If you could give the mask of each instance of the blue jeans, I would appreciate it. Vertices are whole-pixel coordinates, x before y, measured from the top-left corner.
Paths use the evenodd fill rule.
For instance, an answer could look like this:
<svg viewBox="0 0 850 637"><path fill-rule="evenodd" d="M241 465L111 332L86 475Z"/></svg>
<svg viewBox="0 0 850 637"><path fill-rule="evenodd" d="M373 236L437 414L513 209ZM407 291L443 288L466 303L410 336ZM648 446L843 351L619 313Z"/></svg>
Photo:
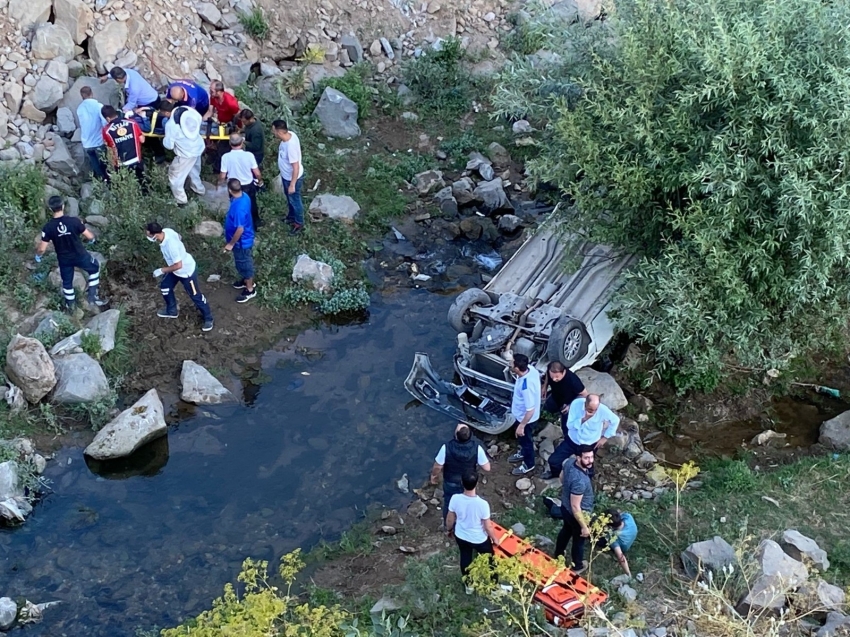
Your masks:
<svg viewBox="0 0 850 637"><path fill-rule="evenodd" d="M100 267L98 261L87 252L85 254L70 258L59 262L59 269L62 282L62 289L64 298L67 305L72 305L75 301L75 292L73 286L73 281L75 268L80 268L88 274L88 287L87 289L88 301L93 302L97 297L97 293L99 282L99 273Z"/></svg>
<svg viewBox="0 0 850 637"><path fill-rule="evenodd" d="M442 512L443 522L445 524L450 501L452 496L462 494L463 490L462 484L451 482L443 481L443 508Z"/></svg>
<svg viewBox="0 0 850 637"><path fill-rule="evenodd" d="M195 305L201 313L204 321L210 321L213 317L210 309L205 297L200 290L197 278L197 271L188 277L179 277L172 272L165 274L160 285L160 290L166 303L166 312L177 314L177 304L174 289L179 281L183 286Z"/></svg>
<svg viewBox="0 0 850 637"><path fill-rule="evenodd" d="M91 170L95 177L103 181L108 181L106 165L103 159L105 152L103 145L101 147L84 149Z"/></svg>
<svg viewBox="0 0 850 637"><path fill-rule="evenodd" d="M535 454L533 438L534 432L539 422L539 420L526 424L524 431L524 435L517 438L523 457L523 462L527 468L532 468L535 464Z"/></svg>
<svg viewBox="0 0 850 637"><path fill-rule="evenodd" d="M304 209L301 197L301 192L303 181L303 175L295 183L295 193L289 194L289 188L292 181L281 178L283 184L284 192L287 198L288 206L288 213L286 218L286 222L303 226L304 222Z"/></svg>
<svg viewBox="0 0 850 637"><path fill-rule="evenodd" d="M244 280L254 278L255 273L252 255L252 248L241 248L234 246L232 251L234 258L235 267L240 277Z"/></svg>

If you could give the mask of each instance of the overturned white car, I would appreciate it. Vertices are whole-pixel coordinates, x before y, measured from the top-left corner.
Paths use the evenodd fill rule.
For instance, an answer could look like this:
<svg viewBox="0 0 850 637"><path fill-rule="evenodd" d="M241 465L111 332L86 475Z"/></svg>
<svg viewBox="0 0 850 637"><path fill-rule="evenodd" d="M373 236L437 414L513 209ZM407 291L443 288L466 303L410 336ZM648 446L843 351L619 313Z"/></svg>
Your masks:
<svg viewBox="0 0 850 637"><path fill-rule="evenodd" d="M421 402L459 421L463 421L484 432L495 434L505 431L513 424L510 409L514 380L510 367L514 354L525 354L542 374L550 361L557 360L573 371L592 364L613 336L613 326L607 315L613 295L622 284L621 273L635 261L634 257L617 252L608 247L592 244L560 232L555 224L548 223L527 240L484 289L471 288L459 294L449 310L448 320L458 333L458 347L453 364L461 382L456 384L445 381L434 371L426 354L418 352L405 384L406 389ZM571 271L564 268L565 254L580 258L580 265Z"/></svg>

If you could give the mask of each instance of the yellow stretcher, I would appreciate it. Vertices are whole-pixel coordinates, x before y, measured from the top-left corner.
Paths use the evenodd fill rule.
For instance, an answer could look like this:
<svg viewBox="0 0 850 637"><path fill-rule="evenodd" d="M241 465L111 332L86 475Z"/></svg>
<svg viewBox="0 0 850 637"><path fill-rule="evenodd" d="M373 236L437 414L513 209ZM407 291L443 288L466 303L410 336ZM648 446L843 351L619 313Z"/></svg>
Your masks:
<svg viewBox="0 0 850 637"><path fill-rule="evenodd" d="M205 140L222 141L229 140L229 127L212 121L202 122L201 129L201 135ZM157 132L159 113L155 111L151 115L151 132L143 133L143 137L159 138L163 138L165 133Z"/></svg>

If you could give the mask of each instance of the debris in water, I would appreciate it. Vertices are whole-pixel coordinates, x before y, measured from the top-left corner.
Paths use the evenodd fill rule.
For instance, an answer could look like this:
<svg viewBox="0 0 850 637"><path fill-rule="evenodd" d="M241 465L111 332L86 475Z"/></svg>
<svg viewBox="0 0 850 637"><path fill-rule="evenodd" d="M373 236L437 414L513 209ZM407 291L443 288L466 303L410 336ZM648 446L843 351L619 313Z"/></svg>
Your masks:
<svg viewBox="0 0 850 637"><path fill-rule="evenodd" d="M397 481L397 485L399 489L402 493L409 493L409 482L408 477L405 472L402 477Z"/></svg>
<svg viewBox="0 0 850 637"><path fill-rule="evenodd" d="M429 275L422 274L420 273L421 274L416 274L413 278L414 281L421 282L426 282L432 279Z"/></svg>
<svg viewBox="0 0 850 637"><path fill-rule="evenodd" d="M407 241L407 238L399 231L394 227L390 227L397 241L401 242L402 241Z"/></svg>
<svg viewBox="0 0 850 637"><path fill-rule="evenodd" d="M466 257L471 257L474 261L488 270L493 271L502 265L503 260L500 254L494 250L492 250L486 253L476 254L470 246L465 246L462 250L462 255Z"/></svg>
<svg viewBox="0 0 850 637"><path fill-rule="evenodd" d="M310 376L310 373L306 371L302 371L301 374L303 376Z"/></svg>

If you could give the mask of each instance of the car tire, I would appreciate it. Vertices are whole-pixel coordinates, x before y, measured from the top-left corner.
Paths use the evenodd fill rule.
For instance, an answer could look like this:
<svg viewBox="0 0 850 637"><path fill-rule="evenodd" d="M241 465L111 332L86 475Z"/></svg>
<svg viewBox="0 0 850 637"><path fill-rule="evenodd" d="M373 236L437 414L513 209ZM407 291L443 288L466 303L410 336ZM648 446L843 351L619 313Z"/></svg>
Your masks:
<svg viewBox="0 0 850 637"><path fill-rule="evenodd" d="M487 293L478 288L470 288L458 295L452 304L448 312L448 323L459 333L471 334L474 328L476 322L468 312L475 306L487 306L492 304L490 297Z"/></svg>
<svg viewBox="0 0 850 637"><path fill-rule="evenodd" d="M568 370L587 354L590 340L582 323L574 319L560 318L553 327L547 345L547 355L550 361L560 361Z"/></svg>

